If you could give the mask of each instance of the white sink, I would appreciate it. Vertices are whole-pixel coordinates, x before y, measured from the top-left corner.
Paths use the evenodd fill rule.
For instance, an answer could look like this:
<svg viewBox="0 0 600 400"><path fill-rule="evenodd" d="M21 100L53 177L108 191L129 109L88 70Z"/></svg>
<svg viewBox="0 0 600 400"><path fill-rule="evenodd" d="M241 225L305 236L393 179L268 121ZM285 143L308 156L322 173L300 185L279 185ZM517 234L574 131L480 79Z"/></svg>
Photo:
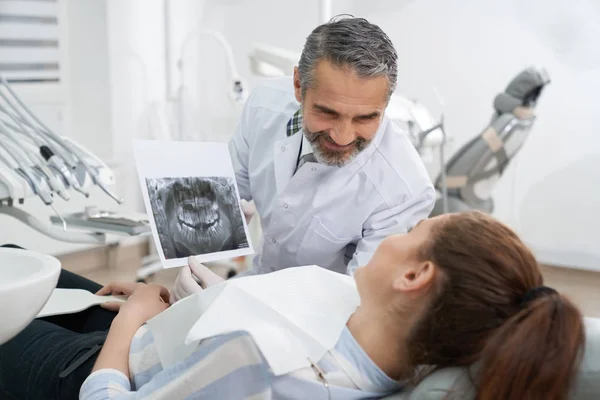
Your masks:
<svg viewBox="0 0 600 400"><path fill-rule="evenodd" d="M0 344L4 343L16 335L30 323L42 308L50 296L57 283L61 268L61 264L59 260L53 257L27 250L0 248Z"/></svg>

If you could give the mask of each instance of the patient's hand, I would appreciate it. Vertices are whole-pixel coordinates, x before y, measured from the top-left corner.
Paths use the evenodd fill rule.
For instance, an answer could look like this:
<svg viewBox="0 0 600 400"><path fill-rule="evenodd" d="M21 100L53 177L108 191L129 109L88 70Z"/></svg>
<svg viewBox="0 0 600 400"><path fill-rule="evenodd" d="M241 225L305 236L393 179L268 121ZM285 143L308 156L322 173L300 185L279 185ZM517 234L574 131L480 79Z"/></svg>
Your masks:
<svg viewBox="0 0 600 400"><path fill-rule="evenodd" d="M142 283L123 281L115 281L117 282L112 282L100 289L96 294L101 296L108 295L112 295L116 296L123 295L130 299L135 293L149 285ZM113 302L106 302L100 305L103 308L117 312L125 302ZM152 284L152 286L158 287L163 299L168 302L169 298L169 294L168 289L160 285Z"/></svg>
<svg viewBox="0 0 600 400"><path fill-rule="evenodd" d="M117 282L112 282L107 285L103 287L97 292L95 294L100 296L109 295L123 295L128 296L132 295L137 288L144 285L143 283L130 282L126 281L115 281Z"/></svg>
<svg viewBox="0 0 600 400"><path fill-rule="evenodd" d="M134 321L140 326L169 307L169 293L167 289L161 285L149 284L137 288L124 304L122 304L119 310L119 315L124 315L127 320Z"/></svg>
<svg viewBox="0 0 600 400"><path fill-rule="evenodd" d="M205 288L215 285L224 281L225 280L213 272L205 266L197 261L194 257L188 258L188 267L182 267L176 279L174 287L171 291L170 302L172 304L188 296L192 295L201 291ZM193 274L200 280L200 284L194 279Z"/></svg>

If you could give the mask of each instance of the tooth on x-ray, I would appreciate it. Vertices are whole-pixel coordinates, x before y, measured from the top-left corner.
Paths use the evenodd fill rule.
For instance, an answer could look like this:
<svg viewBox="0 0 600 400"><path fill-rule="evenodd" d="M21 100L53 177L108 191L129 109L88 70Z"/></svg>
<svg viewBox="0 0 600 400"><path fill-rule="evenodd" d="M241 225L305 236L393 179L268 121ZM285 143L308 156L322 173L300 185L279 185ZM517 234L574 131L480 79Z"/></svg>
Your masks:
<svg viewBox="0 0 600 400"><path fill-rule="evenodd" d="M250 247L249 246L235 189L233 177L202 177L200 178L147 178L146 183L160 243L166 259L173 259Z"/></svg>

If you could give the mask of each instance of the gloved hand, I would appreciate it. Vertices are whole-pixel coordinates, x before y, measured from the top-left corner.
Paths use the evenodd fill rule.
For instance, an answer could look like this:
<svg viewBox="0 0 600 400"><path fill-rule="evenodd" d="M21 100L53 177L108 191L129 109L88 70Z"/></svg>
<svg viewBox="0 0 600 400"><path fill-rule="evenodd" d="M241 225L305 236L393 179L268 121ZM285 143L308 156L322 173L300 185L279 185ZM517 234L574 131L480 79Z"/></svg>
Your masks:
<svg viewBox="0 0 600 400"><path fill-rule="evenodd" d="M255 212L256 214L256 209L253 203L249 203L249 202L241 198L240 205L243 213L247 224L249 224L254 214Z"/></svg>
<svg viewBox="0 0 600 400"><path fill-rule="evenodd" d="M224 281L225 280L213 272L205 266L197 261L194 257L188 257L188 266L181 268L176 280L173 288L170 293L170 305L188 296L192 295L201 291L205 288L215 285ZM199 279L201 283L199 283L194 279L193 274Z"/></svg>

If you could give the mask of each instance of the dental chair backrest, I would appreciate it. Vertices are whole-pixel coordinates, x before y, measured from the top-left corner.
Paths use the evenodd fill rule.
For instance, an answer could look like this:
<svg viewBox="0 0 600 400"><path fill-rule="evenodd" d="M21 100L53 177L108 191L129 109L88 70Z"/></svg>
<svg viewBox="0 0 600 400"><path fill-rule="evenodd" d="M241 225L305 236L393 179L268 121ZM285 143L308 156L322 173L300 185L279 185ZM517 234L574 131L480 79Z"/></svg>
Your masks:
<svg viewBox="0 0 600 400"><path fill-rule="evenodd" d="M476 395L471 374L468 368L444 368L428 376L415 387L404 390L400 393L387 397L383 400L474 400ZM574 386L568 400L592 400L600 398L600 319L590 318L585 318L586 332L586 342L584 350L583 359L575 378ZM561 367L557 365L557 373ZM507 381L507 385L512 384Z"/></svg>
<svg viewBox="0 0 600 400"><path fill-rule="evenodd" d="M495 112L487 128L479 135L471 140L449 159L446 165L447 184L450 212L455 212L476 209L491 213L493 209L492 190L498 179L523 145L535 121L534 109L542 90L549 82L548 74L542 69L528 68L517 75L509 84L504 92L497 95L494 101ZM442 190L441 175L436 181L436 189Z"/></svg>

